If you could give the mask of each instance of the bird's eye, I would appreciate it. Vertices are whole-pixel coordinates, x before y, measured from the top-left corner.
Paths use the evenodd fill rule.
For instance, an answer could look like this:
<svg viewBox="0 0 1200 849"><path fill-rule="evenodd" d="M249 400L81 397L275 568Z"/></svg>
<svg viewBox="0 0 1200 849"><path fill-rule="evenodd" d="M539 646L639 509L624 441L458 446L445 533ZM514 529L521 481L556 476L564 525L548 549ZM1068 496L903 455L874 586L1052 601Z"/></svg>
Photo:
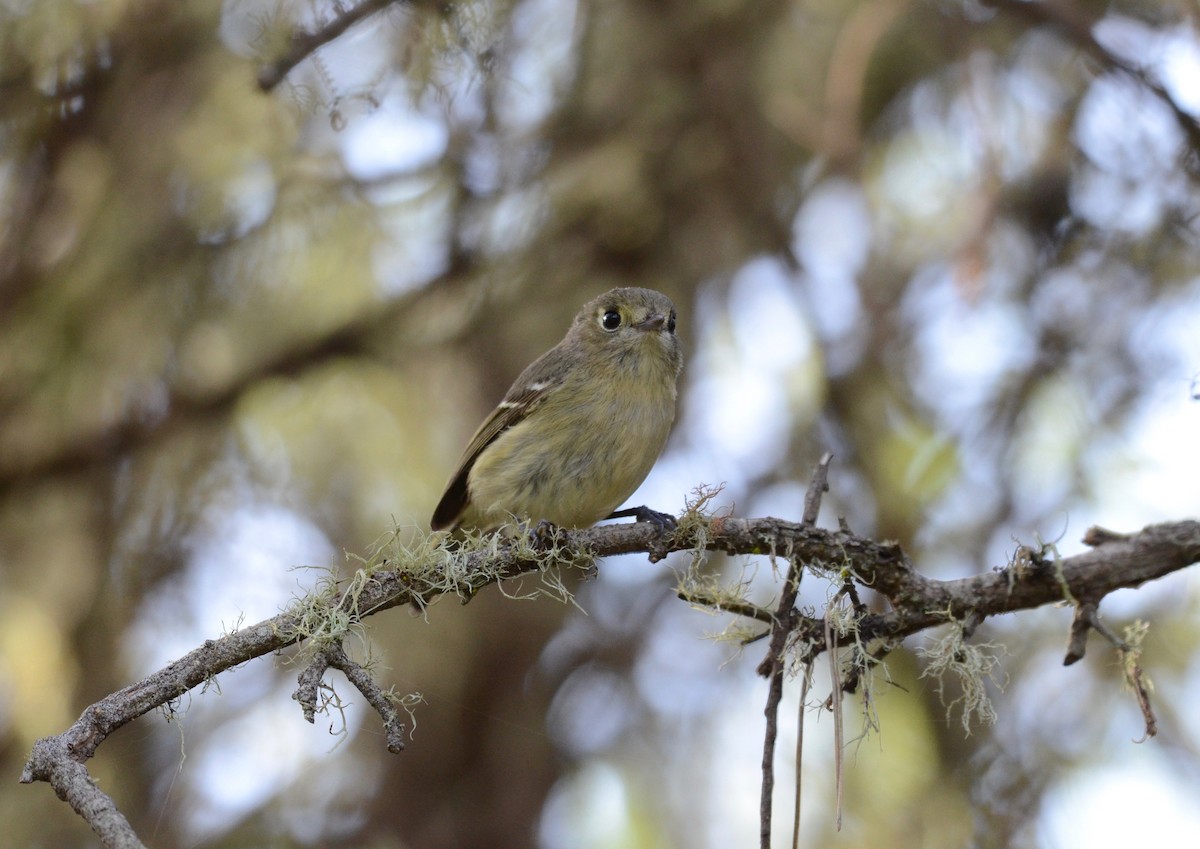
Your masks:
<svg viewBox="0 0 1200 849"><path fill-rule="evenodd" d="M602 317L600 323L605 330L611 332L617 330L621 325L622 321L620 313L616 310L610 309L605 312Z"/></svg>
<svg viewBox="0 0 1200 849"><path fill-rule="evenodd" d="M675 310L671 310L666 324L666 328L668 333L674 334L676 327L676 314Z"/></svg>

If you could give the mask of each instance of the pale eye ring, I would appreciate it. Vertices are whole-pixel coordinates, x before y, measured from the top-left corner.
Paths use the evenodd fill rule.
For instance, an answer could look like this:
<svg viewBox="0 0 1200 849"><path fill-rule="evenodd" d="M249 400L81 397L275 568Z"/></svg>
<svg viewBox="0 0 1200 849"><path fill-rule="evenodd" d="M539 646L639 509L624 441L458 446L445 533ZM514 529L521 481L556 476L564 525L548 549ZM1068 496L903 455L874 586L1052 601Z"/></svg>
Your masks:
<svg viewBox="0 0 1200 849"><path fill-rule="evenodd" d="M609 309L601 316L600 323L603 329L609 332L614 332L622 325L622 319L620 314L617 310Z"/></svg>

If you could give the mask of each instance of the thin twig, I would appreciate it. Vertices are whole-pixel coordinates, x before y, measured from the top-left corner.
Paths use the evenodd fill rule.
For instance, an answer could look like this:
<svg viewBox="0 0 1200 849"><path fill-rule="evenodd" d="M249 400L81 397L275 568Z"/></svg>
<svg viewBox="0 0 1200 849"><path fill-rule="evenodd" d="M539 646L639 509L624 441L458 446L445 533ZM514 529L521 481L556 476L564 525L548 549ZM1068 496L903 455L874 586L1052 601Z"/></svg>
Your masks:
<svg viewBox="0 0 1200 849"><path fill-rule="evenodd" d="M771 838L772 801L774 786L774 772L773 767L777 729L778 708L783 692L783 672L781 664L781 668L770 676L767 701L764 711L765 721L764 743L761 766L762 778L760 793L760 849L770 849Z"/></svg>
<svg viewBox="0 0 1200 849"><path fill-rule="evenodd" d="M1097 601L1081 600L1075 605L1075 612L1069 632L1068 648L1063 665L1073 665L1085 656L1087 635L1093 629L1110 642L1120 651L1127 651L1130 647L1122 640L1099 618Z"/></svg>
<svg viewBox="0 0 1200 849"><path fill-rule="evenodd" d="M1125 652L1130 651L1131 646L1114 632L1100 619L1097 604L1086 605L1085 616L1090 627L1102 636L1120 651Z"/></svg>
<svg viewBox="0 0 1200 849"><path fill-rule="evenodd" d="M844 764L843 750L844 738L840 673L838 653L837 634L832 622L832 612L840 602L843 592L839 592L826 608L825 623L825 648L829 661L831 685L830 705L834 718L835 794L836 816L836 830L840 832L843 818Z"/></svg>
<svg viewBox="0 0 1200 849"><path fill-rule="evenodd" d="M718 598L706 593L689 590L682 590L677 593L677 597L686 602L719 611L730 613L760 622L772 627L776 621L775 614L771 611L749 602Z"/></svg>
<svg viewBox="0 0 1200 849"><path fill-rule="evenodd" d="M315 717L320 705L319 692L322 680L330 662L326 652L318 652L312 660L298 676L298 686L291 696L301 705L303 718L310 723L315 724Z"/></svg>
<svg viewBox="0 0 1200 849"><path fill-rule="evenodd" d="M1122 652L1124 669L1127 682L1134 692L1143 716L1145 731L1143 737L1135 742L1140 743L1157 735L1157 720L1150 701L1149 688L1146 683L1143 671L1135 659L1130 659L1127 652Z"/></svg>
<svg viewBox="0 0 1200 849"><path fill-rule="evenodd" d="M834 455L829 452L825 452L820 459L805 495L802 524L809 527L815 527L824 493L828 492L828 471Z"/></svg>
<svg viewBox="0 0 1200 849"><path fill-rule="evenodd" d="M354 25L398 2L410 2L410 0L365 0L357 5L336 16L319 28L311 32L297 31L291 38L283 55L261 68L257 76L257 82L262 92L269 92L279 85L291 70L321 47L335 40Z"/></svg>
<svg viewBox="0 0 1200 849"><path fill-rule="evenodd" d="M325 651L329 665L341 671L355 688L365 697L370 705L382 718L385 731L387 750L394 754L403 750L405 727L400 720L400 715L395 705L369 674L368 670L348 657L340 643L336 643Z"/></svg>
<svg viewBox="0 0 1200 849"><path fill-rule="evenodd" d="M807 705L807 697L811 684L813 672L813 663L811 659L805 666L805 670L801 683L797 723L797 735L795 757L795 778L793 832L792 849L799 849L802 799L802 772L805 717Z"/></svg>

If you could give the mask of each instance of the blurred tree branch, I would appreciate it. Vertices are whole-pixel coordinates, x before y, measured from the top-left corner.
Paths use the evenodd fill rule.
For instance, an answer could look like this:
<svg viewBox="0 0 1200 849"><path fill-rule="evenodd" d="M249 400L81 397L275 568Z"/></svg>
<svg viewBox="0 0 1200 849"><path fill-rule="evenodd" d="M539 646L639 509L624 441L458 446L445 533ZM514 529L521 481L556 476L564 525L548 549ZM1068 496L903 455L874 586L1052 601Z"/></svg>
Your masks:
<svg viewBox="0 0 1200 849"><path fill-rule="evenodd" d="M466 273L473 260L467 252L456 251L451 254L450 264L439 277L418 291L371 310L324 335L302 339L294 346L248 369L219 390L201 396L172 387L159 415L142 415L135 408L110 426L65 442L43 455L9 451L0 456L0 496L33 481L85 472L96 465L119 458L169 434L176 429L228 414L246 392L267 379L297 375L337 357L364 356L371 351L378 334L395 332L397 324L413 311L414 303L427 296L441 285Z"/></svg>
<svg viewBox="0 0 1200 849"><path fill-rule="evenodd" d="M1097 7L1097 13L1090 13L1063 0L1028 2L1024 0L996 0L996 6L1007 14L1041 25L1049 26L1104 67L1124 73L1158 97L1170 110L1177 124L1186 137L1192 152L1200 152L1200 126L1192 115L1179 105L1169 92L1142 67L1117 54L1098 40L1092 29L1108 14L1105 7Z"/></svg>
<svg viewBox="0 0 1200 849"><path fill-rule="evenodd" d="M360 320L349 323L322 337L310 339L249 371L214 393L198 396L179 391L172 391L161 415L153 416L131 414L96 432L59 446L58 450L39 456L11 453L0 464L0 493L14 489L32 480L79 473L98 463L121 456L171 432L176 427L187 426L225 414L248 389L273 376L295 375L316 363L324 362L332 357L360 354L366 350L371 331L394 317L394 309L370 312Z"/></svg>
<svg viewBox="0 0 1200 849"><path fill-rule="evenodd" d="M889 600L892 609L882 613L861 612L852 628L838 624L835 644L893 641L938 625L957 624L967 637L985 617L1067 601L1087 608L1083 618L1096 627L1095 607L1105 595L1119 588L1134 587L1200 562L1200 521L1188 520L1150 526L1129 535L1093 528L1083 539L1093 548L1075 556L1046 558L1046 552L1021 548L1010 564L992 572L954 580L935 580L919 573L898 544L859 537L844 527L836 531L774 518L704 517L692 512L668 539L649 523L623 524L554 533L552 555L544 538L505 540L469 552L438 544L428 557L439 566L427 575L404 566L366 571L310 602L340 616L352 626L371 615L404 604L423 605L451 591L466 600L488 584L546 568L546 563L591 563L594 557L647 551L655 561L671 551L714 551L787 557L798 581L801 570L875 590ZM308 609L296 609L205 643L173 663L89 706L67 731L36 742L21 776L22 783L45 781L89 823L107 847L134 847L143 845L111 799L93 782L83 765L112 732L154 709L167 707L180 696L231 668L305 640ZM397 751L400 732L391 700L343 652L338 635L314 645L315 659L303 673L297 696L311 722L315 688L328 665L342 668L385 718L390 749ZM796 652L803 664L825 651L831 619L806 615L795 607L794 596L777 611L770 652L759 672L774 676L785 666L785 653ZM1072 658L1081 652L1078 637L1072 637ZM697 594L684 594L690 603L707 603Z"/></svg>
<svg viewBox="0 0 1200 849"><path fill-rule="evenodd" d="M299 31L293 33L283 54L259 70L257 77L257 82L262 92L269 92L279 85L293 68L325 45L335 40L356 24L397 3L409 3L413 0L364 0L359 4L343 10L313 32Z"/></svg>
<svg viewBox="0 0 1200 849"><path fill-rule="evenodd" d="M874 535L909 545L920 529L927 564L961 551L961 583L925 580L897 545L764 519L707 520L704 547L787 556L772 603L685 591L685 601L724 610L758 631L773 689L819 656L835 669L829 708L842 692L870 692L870 667L923 627L966 640L988 615L1065 601L1073 606L1066 661L1082 658L1090 630L1133 659L1137 641L1099 618L1105 593L1180 569L1196 555L1194 521L1127 535L1090 531L1088 554L1067 558L1033 544L995 573L981 560L1005 527L1036 528L1111 481L1086 467L1166 375L1146 329L1195 288L1195 164L1175 144L1145 150L1146 139L1166 138L1140 111L1141 101L1163 100L1196 152L1200 138L1157 48L1138 56L1118 39L1132 21L1163 45L1195 31L1195 7L996 0L997 17L953 5L885 1L863 4L580 4L559 36L548 36L541 7L390 0L337 0L316 8L279 4L263 25L257 4L12 4L1 101L9 151L8 231L0 236L0 333L28 363L2 394L3 434L45 433L29 451L0 449L0 493L6 498L3 599L32 598L72 655L35 682L73 712L39 719L40 700L26 699L36 729L67 729L81 707L70 693L106 694L122 681L114 645L141 599L106 570L142 558L166 575L199 536L191 513L156 508L178 487L189 510L224 505L224 482L185 489L218 463L163 464L111 480L112 493L95 493L73 478L106 476L144 448L154 458L191 427L219 431L264 380L301 377L334 358L368 358L384 346L419 369L425 347L410 309L432 315L425 293L377 304L339 329L242 348L246 356L199 388L158 355L221 298L253 296L267 281L291 303L309 303L312 289L288 277L274 228L302 230L304 263L363 249L322 224L348 199L354 219L394 225L418 211L412 233L452 257L443 292L466 296L461 252L479 251L480 290L519 306L560 300L551 289L639 280L695 302L697 352L727 356L721 342L757 283L749 264L777 258L815 347L805 364L771 374L787 407L780 457L809 457L810 437L834 445L857 479L847 513L875 516ZM111 731L275 645L307 642L297 700L309 719L328 695L325 670L340 669L382 717L390 750L403 745L403 713L339 641L307 641L286 616L208 643L170 667L89 707L69 731L37 745L26 774L47 782L112 845L141 845L121 813L138 825L166 754L146 748L104 755L122 771L120 807L96 788L86 763ZM394 203L401 180L331 192L347 169L345 142L307 114L363 80L370 110L420 111L448 132L448 152L429 168L473 213L424 232L439 191ZM979 834L1025 827L1058 763L1052 745L1021 761L979 757L1005 739L960 741L931 722L943 775L903 803L947 829L947 788L964 781ZM943 309L1005 318L1003 370L948 377L920 364ZM458 334L473 293L456 304L445 340L457 339L465 406L506 375L505 338L532 337L543 313L514 308L515 323ZM340 480L298 464L286 487L266 489L260 465L246 466L262 501L308 487L327 498L304 513L344 547L358 506L341 495L368 491L349 464ZM432 781L419 793L376 792L370 828L428 835L422 815L449 785ZM452 776L464 797L436 810L443 821L465 809L493 827L479 796L515 811L508 788ZM1028 472L1044 422L1056 433L1053 497L1028 499ZM1108 81L1142 94L1124 126L1088 131L1085 105L1113 106ZM789 458L736 487L739 500L804 477ZM797 611L793 585L807 572L842 604ZM141 298L168 331L118 345ZM948 444L935 465L957 484L910 487L928 447ZM355 598L402 605L412 586L382 587L383 570ZM1116 164L1093 161L1079 145L1106 137L1129 148ZM924 526L931 508L970 503L963 525ZM646 537L630 549L659 555L699 543ZM244 326L289 326L290 311L279 304ZM499 677L473 696L475 709L514 689ZM33 738L7 723L14 768ZM850 595L861 584L891 600L863 608ZM323 50L344 35L370 42L370 51ZM287 447L303 458L308 433L295 422ZM948 402L968 383L983 390L967 408ZM530 786L526 805L541 804L554 773ZM1135 661L1127 676L1154 727ZM110 506L124 491L152 483L121 511ZM244 212L273 197L279 220ZM497 642L476 609L477 646ZM456 27L470 35L459 58L447 42ZM596 530L603 546L637 528ZM62 584L75 587L75 610L63 604ZM1008 805L1007 826L984 819ZM94 362L109 380L93 393ZM15 634L31 632L4 607ZM1032 685L1011 700L1044 698ZM279 791L280 811L301 804ZM513 818L528 833L529 807ZM836 234L805 222L842 224ZM683 801L685 827L699 820Z"/></svg>

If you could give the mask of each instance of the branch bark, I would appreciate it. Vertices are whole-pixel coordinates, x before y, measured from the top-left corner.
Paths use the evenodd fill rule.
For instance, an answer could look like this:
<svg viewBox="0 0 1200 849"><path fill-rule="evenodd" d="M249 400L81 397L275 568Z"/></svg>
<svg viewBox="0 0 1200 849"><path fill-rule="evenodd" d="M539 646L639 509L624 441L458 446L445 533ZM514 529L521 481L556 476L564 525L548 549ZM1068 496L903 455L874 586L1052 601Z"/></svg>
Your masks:
<svg viewBox="0 0 1200 849"><path fill-rule="evenodd" d="M1113 590L1137 586L1200 562L1200 521L1190 520L1154 525L1127 536L1093 529L1084 539L1095 547L1071 557L1046 559L1032 553L997 571L943 582L920 574L897 544L858 537L846 530L828 530L773 518L745 519L719 516L705 521L704 548L734 554L783 554L811 571L845 573L889 599L891 611L865 614L857 623L860 640L894 640L946 622L977 623L986 617L1068 600L1093 606ZM89 823L106 847L137 847L143 845L111 799L93 782L84 765L112 732L229 669L301 641L299 613L288 612L205 643L169 665L89 706L69 729L56 736L40 739L34 746L20 778L22 783L45 781ZM559 532L556 542L567 550L601 556L638 552L691 550L698 544L695 531L664 538L655 525L638 523ZM467 598L485 584L541 569L545 558L535 549L508 542L463 556L454 582L440 581L436 592L456 591ZM330 603L356 621L399 605L428 602L436 591L404 569L381 569L371 574L352 597L344 593ZM787 645L810 645L813 657L825 646L825 620L789 611Z"/></svg>

